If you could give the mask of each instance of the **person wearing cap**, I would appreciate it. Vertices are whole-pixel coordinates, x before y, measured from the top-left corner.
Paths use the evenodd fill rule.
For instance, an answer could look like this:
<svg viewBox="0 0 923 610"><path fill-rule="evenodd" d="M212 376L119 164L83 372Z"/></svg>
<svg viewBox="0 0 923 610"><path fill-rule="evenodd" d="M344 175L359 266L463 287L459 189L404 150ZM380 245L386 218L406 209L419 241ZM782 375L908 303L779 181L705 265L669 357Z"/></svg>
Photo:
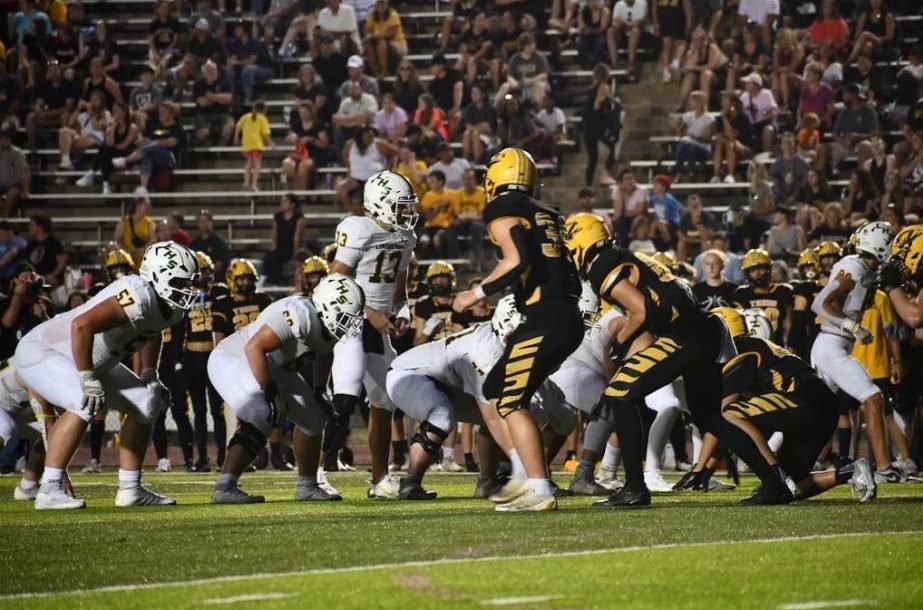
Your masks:
<svg viewBox="0 0 923 610"><path fill-rule="evenodd" d="M140 84L132 89L129 95L128 106L132 121L137 125L139 132L144 132L149 118L156 111L158 106L164 99L164 94L162 86L154 81L155 73L154 69L148 65L143 65L139 76Z"/></svg>
<svg viewBox="0 0 923 610"><path fill-rule="evenodd" d="M365 49L365 56L371 71L377 77L383 77L391 74L391 66L396 65L407 52L408 48L399 13L389 5L389 0L376 0L373 11L368 16L365 29L366 36L364 45Z"/></svg>
<svg viewBox="0 0 923 610"><path fill-rule="evenodd" d="M362 54L362 44L359 36L358 23L354 7L338 0L326 0L326 5L318 14L315 36L332 36L341 51Z"/></svg>
<svg viewBox="0 0 923 610"><path fill-rule="evenodd" d="M380 94L380 89L377 80L364 73L365 63L362 57L358 55L351 55L346 62L348 75L347 80L342 83L338 90L338 96L342 99L348 98L351 83L358 83L362 91L373 96L377 99Z"/></svg>
<svg viewBox="0 0 923 610"><path fill-rule="evenodd" d="M5 361L13 356L20 339L29 331L54 315L54 310L43 291L51 287L27 264L11 281L3 280L3 294L0 294L0 359Z"/></svg>
<svg viewBox="0 0 923 610"><path fill-rule="evenodd" d="M193 96L196 107L196 120L193 138L197 145L206 145L212 141L216 141L223 145L227 145L232 139L234 132L234 123L231 118L230 114L233 97L227 79L221 78L218 66L213 61L206 61L201 67L201 75L195 82L193 86Z"/></svg>
<svg viewBox="0 0 923 610"><path fill-rule="evenodd" d="M249 24L242 20L237 20L234 26L234 37L228 44L227 74L232 94L240 83L244 94L244 104L249 106L254 98L254 89L272 78L272 61L263 47L261 41L250 36Z"/></svg>
<svg viewBox="0 0 923 610"><path fill-rule="evenodd" d="M748 143L754 146L761 145L763 151L767 152L771 151L776 131L776 125L779 109L771 90L764 87L763 77L758 72L753 72L740 79L745 89L740 99L743 109L747 114L751 124L753 142Z"/></svg>
<svg viewBox="0 0 923 610"><path fill-rule="evenodd" d="M26 240L22 237L16 234L11 223L5 220L0 221L0 287L4 286L10 279L16 275L22 266L23 262L23 253L27 244Z"/></svg>
<svg viewBox="0 0 923 610"><path fill-rule="evenodd" d="M327 35L315 38L318 47L312 53L312 66L324 84L331 92L335 91L346 81L349 76L347 57L336 48L333 37Z"/></svg>
<svg viewBox="0 0 923 610"><path fill-rule="evenodd" d="M48 62L45 75L45 79L36 86L33 108L28 114L26 121L28 144L30 150L38 149L38 130L43 127L60 126L63 117L69 115L75 110L80 94L78 86L71 81L64 79L62 67L58 62L53 60Z"/></svg>
<svg viewBox="0 0 923 610"><path fill-rule="evenodd" d="M336 148L341 149L349 137L360 127L370 124L379 108L375 97L368 93L363 92L359 83L355 81L346 81L349 85L347 96L342 99L337 113L333 115L332 122L334 129L334 140Z"/></svg>
<svg viewBox="0 0 923 610"><path fill-rule="evenodd" d="M656 216L657 220L655 227L655 238L666 244L670 243L675 232L681 220L682 206L670 191L672 180L666 175L660 174L653 177L649 202L650 208Z"/></svg>
<svg viewBox="0 0 923 610"><path fill-rule="evenodd" d="M25 155L22 150L12 144L13 126L9 123L3 123L0 127L0 194L3 198L3 210L4 216L9 217L17 210L21 201L28 198L30 190L30 182L31 178L27 161Z"/></svg>
<svg viewBox="0 0 923 610"><path fill-rule="evenodd" d="M879 133L879 120L875 109L867 102L864 90L859 84L851 83L844 86L843 91L843 97L844 107L839 110L833 129L834 140L830 145L832 166L835 171L842 160L854 152L855 146L858 142L871 138Z"/></svg>
<svg viewBox="0 0 923 610"><path fill-rule="evenodd" d="M221 40L225 39L225 20L221 12L215 10L214 5L212 0L198 0L197 5L197 12L191 15L189 25L197 25L199 21L204 19L208 24L210 32Z"/></svg>
<svg viewBox="0 0 923 610"><path fill-rule="evenodd" d="M185 89L188 81L198 75L203 62L210 60L220 63L222 51L221 42L211 33L211 27L207 19L202 18L194 22L194 28L187 44L186 52L181 62L171 70L176 83L174 95L181 95Z"/></svg>

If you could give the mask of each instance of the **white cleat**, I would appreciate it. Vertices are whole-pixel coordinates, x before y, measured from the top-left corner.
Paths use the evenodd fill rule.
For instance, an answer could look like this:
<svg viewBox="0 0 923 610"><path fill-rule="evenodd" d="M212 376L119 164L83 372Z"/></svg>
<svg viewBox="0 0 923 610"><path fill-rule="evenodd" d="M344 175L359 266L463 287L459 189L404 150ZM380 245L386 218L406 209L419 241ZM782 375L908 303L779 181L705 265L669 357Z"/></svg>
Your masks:
<svg viewBox="0 0 923 610"><path fill-rule="evenodd" d="M22 489L20 481L14 489L14 493L13 494L14 500L21 501L31 501L35 500L39 492L39 486L35 486L28 490Z"/></svg>
<svg viewBox="0 0 923 610"><path fill-rule="evenodd" d="M875 499L877 495L877 484L869 462L867 458L862 458L855 461L853 465L854 469L850 483L852 490L860 497L860 502L864 503L869 502Z"/></svg>
<svg viewBox="0 0 923 610"><path fill-rule="evenodd" d="M164 473L171 472L172 468L171 461L167 458L163 458L158 460L158 465L156 469L156 472Z"/></svg>
<svg viewBox="0 0 923 610"><path fill-rule="evenodd" d="M84 508L86 505L85 500L71 497L64 489L63 481L56 484L46 483L41 485L36 495L34 505L36 510L70 510Z"/></svg>
<svg viewBox="0 0 923 610"><path fill-rule="evenodd" d="M602 486L612 491L618 491L624 486L624 482L618 479L616 474L616 470L603 467L601 467L596 477L596 482Z"/></svg>
<svg viewBox="0 0 923 610"><path fill-rule="evenodd" d="M84 466L84 468L80 471L84 474L97 474L101 472L101 468L100 463L97 459L93 458Z"/></svg>
<svg viewBox="0 0 923 610"><path fill-rule="evenodd" d="M326 473L322 468L318 468L316 478L318 487L330 495L342 496L341 492L330 483L326 475Z"/></svg>
<svg viewBox="0 0 923 610"><path fill-rule="evenodd" d="M673 485L668 482L664 479L660 470L652 470L644 473L644 482L650 492L659 492L664 493L669 492L673 492Z"/></svg>
<svg viewBox="0 0 923 610"><path fill-rule="evenodd" d="M532 489L526 478L516 479L514 478L507 481L499 491L489 496L490 501L499 504L503 504L508 503L532 491Z"/></svg>
<svg viewBox="0 0 923 610"><path fill-rule="evenodd" d="M445 472L463 472L465 468L455 462L453 458L447 458L442 461L442 470Z"/></svg>
<svg viewBox="0 0 923 610"><path fill-rule="evenodd" d="M212 500L212 504L246 504L261 503L265 502L265 497L261 495L251 495L244 491L235 484L226 486L216 486L213 491Z"/></svg>
<svg viewBox="0 0 923 610"><path fill-rule="evenodd" d="M140 485L136 487L127 489L119 489L116 497L115 504L118 507L141 506L154 506L175 505L177 501L173 498L158 494Z"/></svg>
<svg viewBox="0 0 923 610"><path fill-rule="evenodd" d="M732 483L726 483L719 480L713 476L709 477L708 484L708 491L713 492L730 491L736 489L736 485Z"/></svg>
<svg viewBox="0 0 923 610"><path fill-rule="evenodd" d="M530 486L528 491L509 502L497 505L494 511L501 512L542 512L553 511L557 509L557 501L553 494L545 495L538 495Z"/></svg>
<svg viewBox="0 0 923 610"><path fill-rule="evenodd" d="M378 499L399 499L399 481L389 473L376 484L369 482L368 497Z"/></svg>
<svg viewBox="0 0 923 610"><path fill-rule="evenodd" d="M908 475L916 475L920 471L915 461L909 458L907 459L898 459L892 462L892 466L898 469Z"/></svg>

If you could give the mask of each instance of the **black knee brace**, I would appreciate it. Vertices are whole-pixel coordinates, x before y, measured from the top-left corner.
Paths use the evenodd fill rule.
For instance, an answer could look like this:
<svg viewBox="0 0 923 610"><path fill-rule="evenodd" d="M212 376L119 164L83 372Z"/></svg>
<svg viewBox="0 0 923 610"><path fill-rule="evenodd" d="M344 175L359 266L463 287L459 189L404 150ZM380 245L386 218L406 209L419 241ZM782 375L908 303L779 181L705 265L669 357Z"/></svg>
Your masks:
<svg viewBox="0 0 923 610"><path fill-rule="evenodd" d="M251 457L255 457L264 448L267 441L267 437L253 425L247 422L241 421L237 430L229 441L229 448L240 444Z"/></svg>
<svg viewBox="0 0 923 610"><path fill-rule="evenodd" d="M413 443L419 444L429 456L436 456L449 433L435 426L427 421L425 421L420 424L418 429L411 439ZM437 439L430 438L430 434L434 435Z"/></svg>

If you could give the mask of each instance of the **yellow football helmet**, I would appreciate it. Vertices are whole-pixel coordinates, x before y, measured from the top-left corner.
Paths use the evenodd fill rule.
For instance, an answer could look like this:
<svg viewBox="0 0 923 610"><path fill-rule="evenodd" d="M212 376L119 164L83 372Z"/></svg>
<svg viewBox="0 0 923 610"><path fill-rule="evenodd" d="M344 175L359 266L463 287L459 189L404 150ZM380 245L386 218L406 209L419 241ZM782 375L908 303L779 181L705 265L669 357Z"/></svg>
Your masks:
<svg viewBox="0 0 923 610"><path fill-rule="evenodd" d="M651 258L665 267L672 272L676 267L676 260L670 253L666 252L656 252Z"/></svg>
<svg viewBox="0 0 923 610"><path fill-rule="evenodd" d="M238 258L231 261L226 272L226 283L232 295L241 294L251 294L255 292L257 273L255 266L248 259Z"/></svg>
<svg viewBox="0 0 923 610"><path fill-rule="evenodd" d="M722 318L730 333L733 338L744 336L748 334L746 322L741 312L736 309L728 307L718 307L711 309L711 313L718 315Z"/></svg>
<svg viewBox="0 0 923 610"><path fill-rule="evenodd" d="M750 269L763 266L771 266L772 262L771 258L766 250L760 249L751 249L744 256L741 263L741 270L745 272Z"/></svg>
<svg viewBox="0 0 923 610"><path fill-rule="evenodd" d="M892 245L892 260L896 261L906 279L916 279L918 274L923 268L923 234L923 225L913 225L902 230L895 239ZM915 232L916 236L910 241L905 233L911 234ZM901 239L901 243L897 245L898 239ZM913 232L909 231L911 229L917 229Z"/></svg>
<svg viewBox="0 0 923 610"><path fill-rule="evenodd" d="M456 273L452 264L443 261L437 261L429 265L426 272L426 280L428 283L433 279L440 276L448 276L451 280L452 287L454 288L456 281Z"/></svg>
<svg viewBox="0 0 923 610"><path fill-rule="evenodd" d="M505 190L518 190L529 194L533 194L537 181L537 168L532 156L526 151L515 148L505 148L493 156L488 163L485 176L485 191L488 202Z"/></svg>
<svg viewBox="0 0 923 610"><path fill-rule="evenodd" d="M329 274L329 265L325 259L318 256L314 256L307 258L303 261L302 270L302 274L305 276L318 273L325 275Z"/></svg>
<svg viewBox="0 0 923 610"><path fill-rule="evenodd" d="M819 261L814 248L805 248L799 256L797 263L797 268L808 267L819 267Z"/></svg>
<svg viewBox="0 0 923 610"><path fill-rule="evenodd" d="M205 271L209 271L214 272L215 267L212 258L206 253L202 251L196 251L195 254L198 265L201 272Z"/></svg>
<svg viewBox="0 0 923 610"><path fill-rule="evenodd" d="M581 273L585 271L585 266L589 263L588 254L608 242L612 238L602 218L598 215L586 212L571 215L565 222L564 236L567 247L577 268Z"/></svg>
<svg viewBox="0 0 923 610"><path fill-rule="evenodd" d="M111 248L106 252L105 261L105 268L110 269L121 266L126 266L132 269L135 267L133 259L129 252L121 248Z"/></svg>
<svg viewBox="0 0 923 610"><path fill-rule="evenodd" d="M324 249L323 253L323 257L327 263L332 263L335 258L337 250L337 245L334 243L332 243L327 245Z"/></svg>
<svg viewBox="0 0 923 610"><path fill-rule="evenodd" d="M842 255L842 250L840 245L832 241L823 241L814 249L818 259L819 260L826 257L835 257L840 258Z"/></svg>
<svg viewBox="0 0 923 610"><path fill-rule="evenodd" d="M923 234L923 225L920 224L916 225L911 225L906 227L897 233L891 245L891 253L893 258L898 261L899 266L903 264L903 259L911 245Z"/></svg>

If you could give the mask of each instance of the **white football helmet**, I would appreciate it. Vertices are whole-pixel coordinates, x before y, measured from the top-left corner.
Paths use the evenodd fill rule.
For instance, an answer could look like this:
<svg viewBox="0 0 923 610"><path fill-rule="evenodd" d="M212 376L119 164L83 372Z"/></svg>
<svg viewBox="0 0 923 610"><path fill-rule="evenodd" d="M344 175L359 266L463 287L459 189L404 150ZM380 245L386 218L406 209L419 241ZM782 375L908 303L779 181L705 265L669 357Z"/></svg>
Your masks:
<svg viewBox="0 0 923 610"><path fill-rule="evenodd" d="M582 315L584 325L588 328L592 326L599 318L599 313L600 303L599 299L589 282L584 281L582 284L580 297L578 301L578 306Z"/></svg>
<svg viewBox="0 0 923 610"><path fill-rule="evenodd" d="M895 232L888 222L880 221L873 221L865 224L855 231L856 240L856 250L870 255L874 257L881 263L887 263L891 256L890 246L895 236Z"/></svg>
<svg viewBox="0 0 923 610"><path fill-rule="evenodd" d="M744 309L742 313L747 329L748 336L762 339L768 341L772 339L772 326L762 309Z"/></svg>
<svg viewBox="0 0 923 610"><path fill-rule="evenodd" d="M417 211L418 199L410 182L403 176L395 172L384 170L374 175L367 180L364 186L363 204L366 211L374 218L392 228L404 230L412 230L416 225L419 215Z"/></svg>
<svg viewBox="0 0 923 610"><path fill-rule="evenodd" d="M334 273L326 276L321 279L315 288L311 299L314 304L321 321L334 338L338 339L361 332L364 313L365 299L363 291L353 278L342 274Z"/></svg>
<svg viewBox="0 0 923 610"><path fill-rule="evenodd" d="M176 309L189 310L199 295L199 269L196 257L192 250L174 241L164 241L155 243L146 248L142 256L139 275L151 283L159 297Z"/></svg>
<svg viewBox="0 0 923 610"><path fill-rule="evenodd" d="M516 307L515 297L512 295L507 295L499 300L491 319L491 326L495 334L504 343L508 335L519 326L523 319L521 314Z"/></svg>

